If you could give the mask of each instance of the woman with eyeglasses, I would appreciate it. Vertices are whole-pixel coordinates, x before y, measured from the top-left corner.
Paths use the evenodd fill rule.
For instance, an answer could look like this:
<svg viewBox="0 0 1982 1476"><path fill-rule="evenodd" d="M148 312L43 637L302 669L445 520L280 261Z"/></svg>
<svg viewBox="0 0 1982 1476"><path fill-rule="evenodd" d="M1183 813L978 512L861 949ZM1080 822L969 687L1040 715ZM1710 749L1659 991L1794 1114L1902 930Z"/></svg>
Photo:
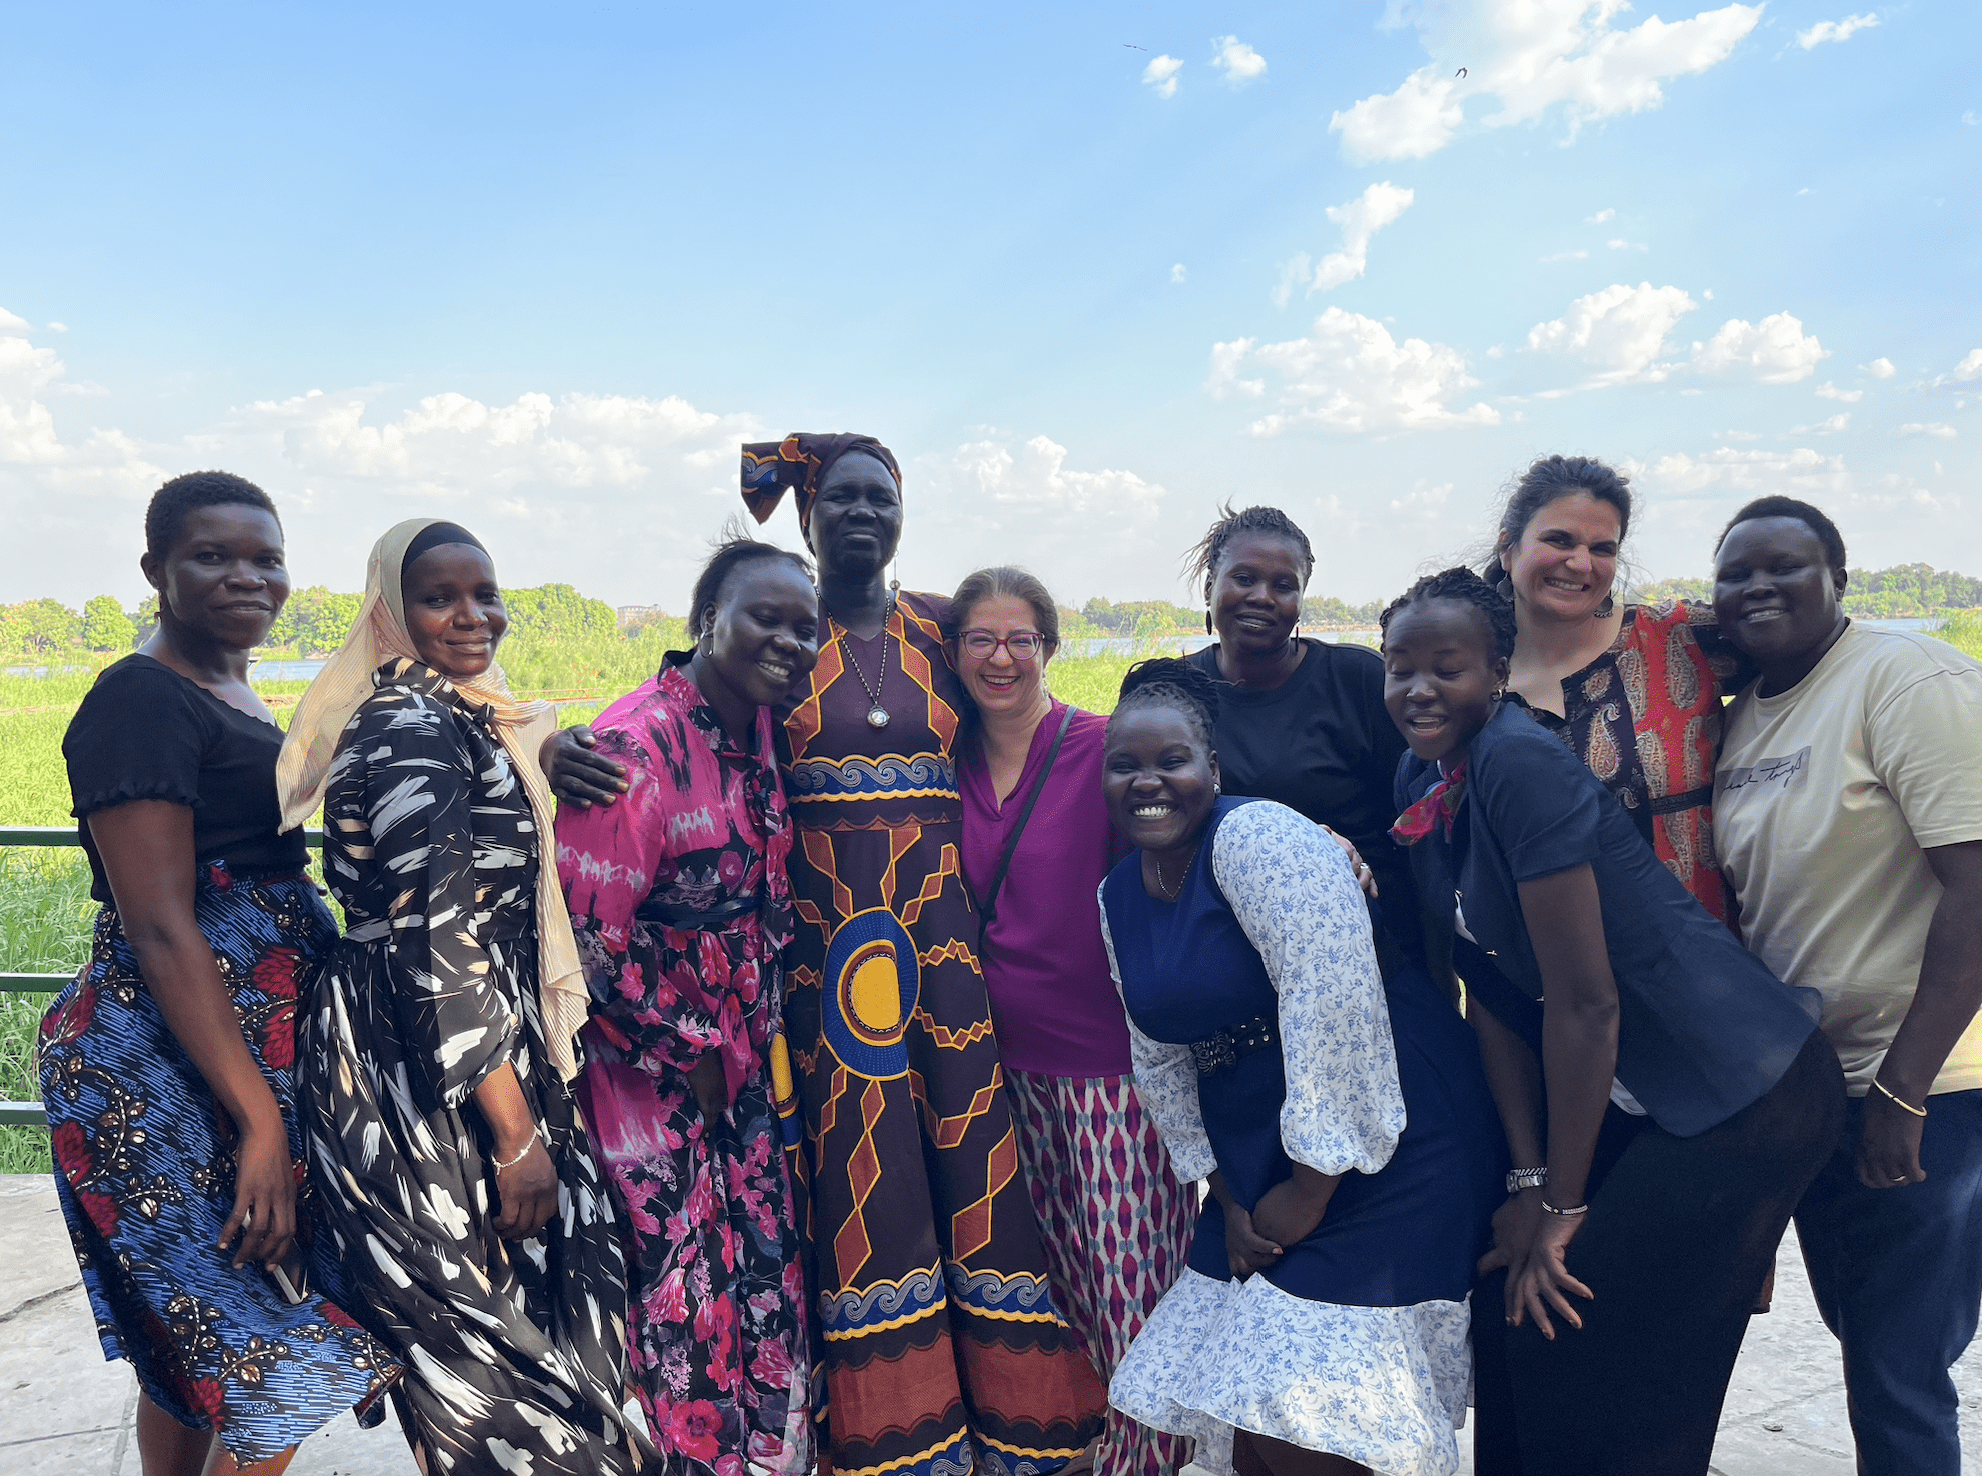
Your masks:
<svg viewBox="0 0 1982 1476"><path fill-rule="evenodd" d="M996 566L969 574L952 597L945 633L968 705L957 750L963 806L963 873L984 924L980 955L1021 1164L1026 1172L1057 1302L1105 1382L1187 1261L1197 1198L1178 1183L1153 1121L1143 1111L1130 1077L1129 1041L1123 1006L1111 980L1099 922L1098 887L1126 850L1111 830L1102 785L1105 718L1053 699L1044 678L1059 641L1057 608L1042 581L1023 569ZM1191 1441L1146 1427L1111 1409L1094 1460L1100 1476L1169 1476L1190 1460Z"/></svg>

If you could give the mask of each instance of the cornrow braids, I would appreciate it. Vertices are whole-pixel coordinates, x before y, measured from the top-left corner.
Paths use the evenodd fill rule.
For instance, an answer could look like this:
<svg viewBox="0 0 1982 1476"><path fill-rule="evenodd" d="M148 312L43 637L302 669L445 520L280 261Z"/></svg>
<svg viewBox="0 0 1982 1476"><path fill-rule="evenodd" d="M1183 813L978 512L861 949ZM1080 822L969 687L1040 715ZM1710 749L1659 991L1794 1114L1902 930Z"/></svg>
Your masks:
<svg viewBox="0 0 1982 1476"><path fill-rule="evenodd" d="M1303 583L1313 571L1314 559L1309 540L1300 527L1279 508L1259 504L1235 512L1229 500L1219 508L1219 516L1203 536L1184 556L1184 575L1189 580L1202 582L1207 603L1219 564L1232 540L1244 534L1256 534L1283 538L1292 543L1298 552L1303 571Z"/></svg>
<svg viewBox="0 0 1982 1476"><path fill-rule="evenodd" d="M1386 637L1394 616L1407 607L1432 600L1447 599L1469 604L1475 607L1486 621L1494 643L1495 655L1511 662L1516 644L1517 624L1513 605L1470 568L1459 566L1419 579L1407 592L1390 603L1380 615L1380 625Z"/></svg>
<svg viewBox="0 0 1982 1476"><path fill-rule="evenodd" d="M1198 667L1180 658L1166 657L1144 660L1131 666L1122 680L1114 716L1151 707L1169 707L1182 713L1208 750L1212 749L1219 702L1216 681Z"/></svg>
<svg viewBox="0 0 1982 1476"><path fill-rule="evenodd" d="M687 621L687 633L692 641L708 632L703 613L720 602L724 586L735 571L746 564L767 559L778 559L791 563L810 581L813 577L812 565L803 556L770 543L757 540L728 527L724 540L718 543L694 585Z"/></svg>
<svg viewBox="0 0 1982 1476"><path fill-rule="evenodd" d="M1802 521L1817 538L1824 549L1828 566L1833 573L1846 571L1846 547L1840 531L1830 517L1809 503L1783 496L1767 496L1750 502L1739 510L1723 529L1715 543L1716 553L1736 526L1748 521L1778 517Z"/></svg>

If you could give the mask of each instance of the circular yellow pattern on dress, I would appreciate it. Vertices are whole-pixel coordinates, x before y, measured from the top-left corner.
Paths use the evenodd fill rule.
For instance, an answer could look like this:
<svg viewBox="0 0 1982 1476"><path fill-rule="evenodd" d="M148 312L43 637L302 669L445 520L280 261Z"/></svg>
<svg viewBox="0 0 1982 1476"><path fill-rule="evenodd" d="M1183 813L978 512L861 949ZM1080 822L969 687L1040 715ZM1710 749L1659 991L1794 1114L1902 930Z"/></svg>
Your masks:
<svg viewBox="0 0 1982 1476"><path fill-rule="evenodd" d="M899 976L892 948L882 944L856 965L849 987L849 1004L860 1025L877 1036L891 1035L902 1023Z"/></svg>

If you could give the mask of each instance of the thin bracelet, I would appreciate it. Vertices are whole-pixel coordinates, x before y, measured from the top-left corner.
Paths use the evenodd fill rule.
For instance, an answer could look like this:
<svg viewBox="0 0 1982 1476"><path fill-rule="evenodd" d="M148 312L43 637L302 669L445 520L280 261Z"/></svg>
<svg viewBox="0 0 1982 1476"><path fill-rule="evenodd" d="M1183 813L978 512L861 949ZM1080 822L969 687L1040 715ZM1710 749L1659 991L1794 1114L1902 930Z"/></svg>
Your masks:
<svg viewBox="0 0 1982 1476"><path fill-rule="evenodd" d="M1561 1217L1575 1217L1587 1214L1589 1207L1587 1202L1573 1207L1565 1208L1558 1208L1552 1204L1544 1197L1541 1201L1542 1208L1549 1214Z"/></svg>
<svg viewBox="0 0 1982 1476"><path fill-rule="evenodd" d="M514 1158L506 1162L499 1159L493 1161L495 1168L499 1171L515 1166L526 1157L531 1147L535 1146L537 1141L534 1132L530 1139Z"/></svg>
<svg viewBox="0 0 1982 1476"><path fill-rule="evenodd" d="M1880 1093L1907 1112L1918 1118L1924 1119L1929 1115L1925 1107L1915 1107L1895 1094L1875 1077L1871 1083Z"/></svg>

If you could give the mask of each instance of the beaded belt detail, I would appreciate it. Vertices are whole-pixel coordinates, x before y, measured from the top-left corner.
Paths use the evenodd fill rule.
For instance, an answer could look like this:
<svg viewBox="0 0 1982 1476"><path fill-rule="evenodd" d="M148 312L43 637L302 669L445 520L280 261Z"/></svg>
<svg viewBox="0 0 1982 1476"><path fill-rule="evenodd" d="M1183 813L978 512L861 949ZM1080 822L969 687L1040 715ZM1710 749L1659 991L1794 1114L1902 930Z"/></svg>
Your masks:
<svg viewBox="0 0 1982 1476"><path fill-rule="evenodd" d="M1233 1067L1239 1058L1259 1050L1278 1046L1279 1038L1275 1021L1265 1016L1259 1016L1233 1030L1219 1032L1204 1040L1191 1043L1189 1047L1198 1075L1205 1076Z"/></svg>

